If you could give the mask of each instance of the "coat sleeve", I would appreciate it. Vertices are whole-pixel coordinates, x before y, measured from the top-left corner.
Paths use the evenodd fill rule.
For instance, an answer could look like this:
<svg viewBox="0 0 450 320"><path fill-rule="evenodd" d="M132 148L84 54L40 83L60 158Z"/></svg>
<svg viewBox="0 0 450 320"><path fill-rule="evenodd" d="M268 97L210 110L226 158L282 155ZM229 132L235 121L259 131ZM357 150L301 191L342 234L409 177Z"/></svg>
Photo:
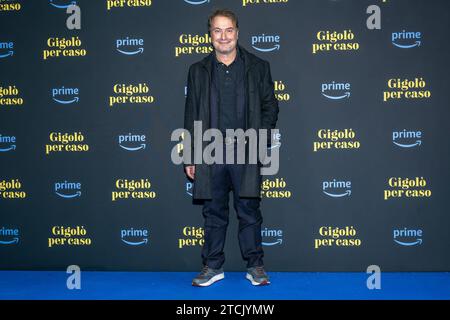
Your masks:
<svg viewBox="0 0 450 320"><path fill-rule="evenodd" d="M278 115L279 111L278 101L275 96L274 91L274 84L272 80L270 68L270 64L266 61L264 65L264 73L262 89L263 94L261 104L261 128L270 130L275 128L278 119Z"/></svg>
<svg viewBox="0 0 450 320"><path fill-rule="evenodd" d="M195 106L197 102L195 97L194 86L194 81L193 66L191 65L188 72L187 83L187 96L185 102L184 125L184 129L190 133L191 139L190 147L191 151L191 160L193 157L193 146L194 122L195 116L194 114L195 110ZM184 162L184 166L192 165L192 164ZM187 147L184 143L183 148Z"/></svg>

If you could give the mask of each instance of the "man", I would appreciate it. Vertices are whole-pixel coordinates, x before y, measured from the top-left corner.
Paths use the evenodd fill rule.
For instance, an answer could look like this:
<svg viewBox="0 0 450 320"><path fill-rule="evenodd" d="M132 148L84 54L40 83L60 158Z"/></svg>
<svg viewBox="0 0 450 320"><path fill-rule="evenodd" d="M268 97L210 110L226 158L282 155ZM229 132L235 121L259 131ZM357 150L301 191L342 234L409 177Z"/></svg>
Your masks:
<svg viewBox="0 0 450 320"><path fill-rule="evenodd" d="M217 10L208 18L208 27L214 51L202 60L190 66L188 76L188 87L185 110L184 127L194 139L199 138L194 136L194 121L201 121L204 129L219 129L224 135L226 129L263 129L274 129L278 118L278 102L275 98L269 63L248 52L237 43L239 32L237 19L234 13L228 10ZM269 278L264 268L261 232L262 218L260 208L261 162L240 164L185 164L185 172L190 179L194 180L193 198L204 200L202 212L205 220L204 231L204 245L202 249L203 269L192 281L193 286L208 286L215 282L224 278L223 265L225 259L223 251L228 223L229 209L229 192L233 189L233 203L239 219L239 241L242 257L247 263L247 272L246 277L254 285L265 285L270 283ZM224 149L235 148L239 141L225 138Z"/></svg>

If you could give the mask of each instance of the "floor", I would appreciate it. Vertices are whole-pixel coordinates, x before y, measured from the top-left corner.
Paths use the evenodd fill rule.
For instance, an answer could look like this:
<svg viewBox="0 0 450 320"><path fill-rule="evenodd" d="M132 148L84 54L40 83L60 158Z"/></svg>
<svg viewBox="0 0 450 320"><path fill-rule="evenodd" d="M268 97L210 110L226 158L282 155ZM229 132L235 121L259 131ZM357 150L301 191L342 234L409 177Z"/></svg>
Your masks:
<svg viewBox="0 0 450 320"><path fill-rule="evenodd" d="M209 287L201 288L191 286L191 279L197 274L189 272L103 272L83 271L80 278L81 289L68 290L66 283L70 275L62 271L0 271L0 299L5 300L15 299L40 300L54 299L61 300L71 299L92 300L102 299L165 300L287 300L335 300L346 299L366 300L381 299L385 300L410 299L431 299L446 300L450 299L450 273L381 273L381 289L368 290L366 283L369 275L365 273L342 273L270 272L271 285L262 287L254 287L245 277L245 273L237 272L225 272L225 278Z"/></svg>

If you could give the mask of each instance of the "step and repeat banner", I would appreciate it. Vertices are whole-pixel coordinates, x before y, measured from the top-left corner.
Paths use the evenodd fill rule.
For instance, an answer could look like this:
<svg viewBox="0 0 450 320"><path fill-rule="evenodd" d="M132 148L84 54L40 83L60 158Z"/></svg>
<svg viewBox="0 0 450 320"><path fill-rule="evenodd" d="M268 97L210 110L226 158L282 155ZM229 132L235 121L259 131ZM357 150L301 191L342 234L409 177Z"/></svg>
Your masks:
<svg viewBox="0 0 450 320"><path fill-rule="evenodd" d="M449 5L447 1L363 0L37 0L0 0L0 269L60 270L74 264L86 270L195 271L201 267L200 253L204 234L200 203L192 203L192 182L188 181L181 166L172 164L171 151L180 145L170 140L172 131L183 126L188 67L212 52L206 19L214 9L224 7L235 11L239 19L239 45L270 63L275 90L280 107L276 145L280 152L280 169L276 175L263 177L262 190L263 237L266 269L273 271L365 271L369 265L378 265L382 271L450 271L449 141ZM230 223L227 236L225 269L244 270L238 243L236 215L230 203Z"/></svg>

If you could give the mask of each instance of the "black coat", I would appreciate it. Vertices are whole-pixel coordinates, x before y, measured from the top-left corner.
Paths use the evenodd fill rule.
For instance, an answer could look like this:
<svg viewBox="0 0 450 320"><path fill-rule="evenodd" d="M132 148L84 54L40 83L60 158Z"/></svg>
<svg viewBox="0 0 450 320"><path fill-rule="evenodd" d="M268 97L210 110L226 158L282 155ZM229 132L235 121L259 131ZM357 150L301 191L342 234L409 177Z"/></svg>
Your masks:
<svg viewBox="0 0 450 320"><path fill-rule="evenodd" d="M258 133L258 129L275 129L279 111L278 102L274 94L274 87L268 62L255 56L239 46L243 56L245 73L246 111L246 129L253 127ZM194 138L194 121L202 121L203 132L210 128L211 92L211 74L213 66L214 51L200 61L193 64L189 67L187 86L187 95L185 107L184 128L190 132L192 140ZM262 180L260 172L261 164L246 164L243 173L239 197L260 197L260 189ZM211 199L211 165L203 164L195 164L195 179L193 189L193 199ZM203 142L203 147L210 142ZM195 155L192 149L191 156Z"/></svg>

